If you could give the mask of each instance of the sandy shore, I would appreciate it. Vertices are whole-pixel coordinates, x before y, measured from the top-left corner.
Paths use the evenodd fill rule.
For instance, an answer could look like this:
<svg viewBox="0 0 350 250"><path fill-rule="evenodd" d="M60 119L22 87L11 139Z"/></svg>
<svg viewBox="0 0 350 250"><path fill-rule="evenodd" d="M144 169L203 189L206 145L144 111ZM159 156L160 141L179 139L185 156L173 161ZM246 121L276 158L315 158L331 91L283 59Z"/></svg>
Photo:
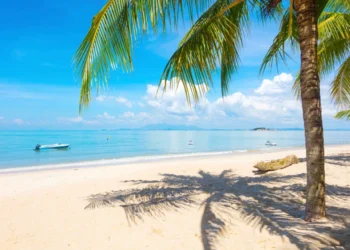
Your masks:
<svg viewBox="0 0 350 250"><path fill-rule="evenodd" d="M350 249L350 145L326 147L326 169L328 221L308 224L303 221L305 199L304 194L306 175L305 162L282 170L261 175L254 175L252 166L258 161L281 158L289 154L295 154L299 157L305 157L304 149L292 149L279 152L257 153L181 159L105 167L70 169L7 174L0 175L0 249L37 250L46 249L100 249L258 249Z"/></svg>

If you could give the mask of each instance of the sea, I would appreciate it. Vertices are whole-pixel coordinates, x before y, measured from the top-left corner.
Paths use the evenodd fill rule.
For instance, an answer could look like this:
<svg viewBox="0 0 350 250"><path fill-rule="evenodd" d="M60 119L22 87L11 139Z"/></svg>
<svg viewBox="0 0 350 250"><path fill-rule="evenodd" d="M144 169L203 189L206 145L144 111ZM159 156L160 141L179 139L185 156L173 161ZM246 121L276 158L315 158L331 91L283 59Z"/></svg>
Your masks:
<svg viewBox="0 0 350 250"><path fill-rule="evenodd" d="M67 168L112 165L146 161L195 156L203 156L238 153L244 153L254 150L275 150L293 147L301 147L305 145L304 131L241 131L219 130L193 130L189 131L177 130L87 130L55 131L49 130L25 131L9 130L0 132L0 172L7 172L33 170L48 168ZM350 144L350 131L324 131L325 145ZM68 150L50 150L34 151L36 144L55 144L54 143L71 144ZM277 143L277 147L265 146L266 140Z"/></svg>

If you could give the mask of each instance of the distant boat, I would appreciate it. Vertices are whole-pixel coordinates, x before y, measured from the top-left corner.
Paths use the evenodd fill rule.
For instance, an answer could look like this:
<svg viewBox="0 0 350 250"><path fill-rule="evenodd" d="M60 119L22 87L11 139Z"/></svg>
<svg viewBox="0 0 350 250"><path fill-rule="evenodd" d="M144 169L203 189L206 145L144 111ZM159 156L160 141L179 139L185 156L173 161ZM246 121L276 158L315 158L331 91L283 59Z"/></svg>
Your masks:
<svg viewBox="0 0 350 250"><path fill-rule="evenodd" d="M277 143L272 142L268 141L264 144L267 146L277 146Z"/></svg>
<svg viewBox="0 0 350 250"><path fill-rule="evenodd" d="M191 139L188 143L188 145L193 145L193 141Z"/></svg>
<svg viewBox="0 0 350 250"><path fill-rule="evenodd" d="M59 143L55 144L43 145L37 144L34 150L39 150L54 149L67 149L69 146L69 144L62 144Z"/></svg>

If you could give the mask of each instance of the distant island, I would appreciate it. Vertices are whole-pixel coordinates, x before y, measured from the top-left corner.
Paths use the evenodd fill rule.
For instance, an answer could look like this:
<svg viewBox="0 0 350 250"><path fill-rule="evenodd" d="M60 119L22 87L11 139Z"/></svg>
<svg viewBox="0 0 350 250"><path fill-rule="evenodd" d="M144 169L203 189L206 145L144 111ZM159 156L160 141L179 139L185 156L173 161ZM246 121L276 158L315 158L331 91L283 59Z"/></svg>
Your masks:
<svg viewBox="0 0 350 250"><path fill-rule="evenodd" d="M275 129L271 129L263 127L257 127L259 128L254 128L253 131L275 131Z"/></svg>

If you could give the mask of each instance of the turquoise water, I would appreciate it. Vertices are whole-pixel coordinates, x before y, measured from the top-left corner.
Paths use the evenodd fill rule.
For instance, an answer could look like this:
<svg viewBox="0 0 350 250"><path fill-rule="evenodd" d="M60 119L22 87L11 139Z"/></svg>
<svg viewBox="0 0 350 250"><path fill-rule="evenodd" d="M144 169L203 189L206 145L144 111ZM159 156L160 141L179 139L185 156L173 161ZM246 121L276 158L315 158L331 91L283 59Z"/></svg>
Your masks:
<svg viewBox="0 0 350 250"><path fill-rule="evenodd" d="M264 144L268 140L278 143L278 147L272 149L300 146L304 146L304 131L271 131L267 132L241 131L145 131L141 130L119 131L109 131L97 130L95 131L0 131L0 169L16 168L23 167L34 168L38 166L53 167L85 166L127 162L157 159L190 155L203 155L213 153L217 154L235 151L242 152L253 149L271 149ZM325 131L325 144L350 144L350 131ZM36 144L52 144L55 143L67 143L72 146L67 150L49 150L37 152L33 150ZM193 145L188 145L189 140L193 140Z"/></svg>

